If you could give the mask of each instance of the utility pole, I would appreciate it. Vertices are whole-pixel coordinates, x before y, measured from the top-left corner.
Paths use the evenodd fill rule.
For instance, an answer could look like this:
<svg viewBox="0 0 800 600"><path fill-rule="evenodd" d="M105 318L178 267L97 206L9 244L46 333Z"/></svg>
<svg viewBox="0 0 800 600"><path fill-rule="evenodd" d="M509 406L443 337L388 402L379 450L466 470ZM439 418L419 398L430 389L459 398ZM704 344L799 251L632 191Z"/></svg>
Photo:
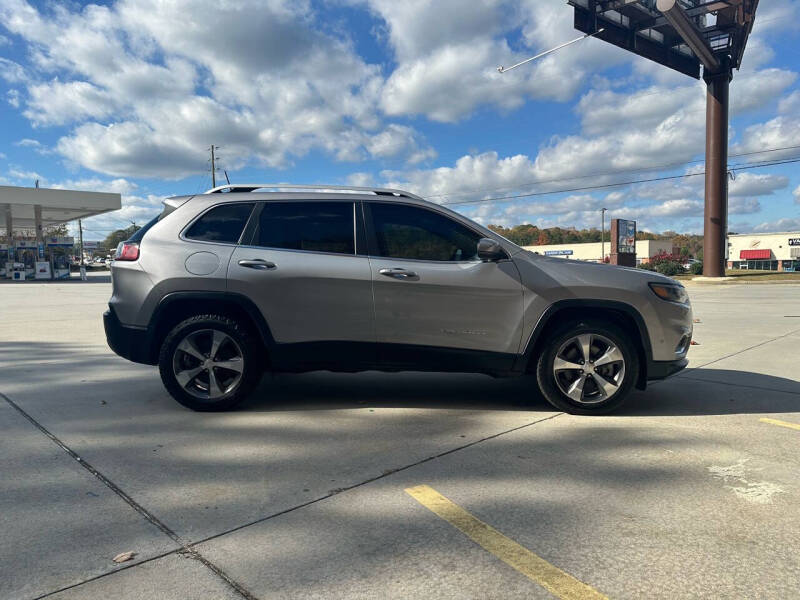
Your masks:
<svg viewBox="0 0 800 600"><path fill-rule="evenodd" d="M604 228L604 219L607 208L601 208L601 263L605 263L605 252L604 247L605 249Z"/></svg>
<svg viewBox="0 0 800 600"><path fill-rule="evenodd" d="M210 147L211 157L211 170L212 184L212 188L216 187L216 160L217 158L215 154L219 147L212 144Z"/></svg>
<svg viewBox="0 0 800 600"><path fill-rule="evenodd" d="M83 237L82 230L82 223L81 219L78 219L79 231L79 242L80 250L79 265L83 265L84 255Z"/></svg>

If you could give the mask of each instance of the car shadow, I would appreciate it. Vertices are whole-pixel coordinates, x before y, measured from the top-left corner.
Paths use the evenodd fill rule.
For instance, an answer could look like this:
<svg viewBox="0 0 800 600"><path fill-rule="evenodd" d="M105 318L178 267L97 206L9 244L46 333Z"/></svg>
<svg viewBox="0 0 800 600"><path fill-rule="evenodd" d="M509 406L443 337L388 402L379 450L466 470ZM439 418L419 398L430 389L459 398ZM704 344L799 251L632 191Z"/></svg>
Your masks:
<svg viewBox="0 0 800 600"><path fill-rule="evenodd" d="M549 412L554 410L537 391L535 376L501 379L472 374L419 373L415 372L342 374L326 372L266 375L250 400L240 408L246 411L285 411L322 410L369 407L533 411ZM673 416L772 413L800 411L800 381L753 372L714 369L693 369L670 379L650 383L647 390L633 392L627 403L612 416Z"/></svg>

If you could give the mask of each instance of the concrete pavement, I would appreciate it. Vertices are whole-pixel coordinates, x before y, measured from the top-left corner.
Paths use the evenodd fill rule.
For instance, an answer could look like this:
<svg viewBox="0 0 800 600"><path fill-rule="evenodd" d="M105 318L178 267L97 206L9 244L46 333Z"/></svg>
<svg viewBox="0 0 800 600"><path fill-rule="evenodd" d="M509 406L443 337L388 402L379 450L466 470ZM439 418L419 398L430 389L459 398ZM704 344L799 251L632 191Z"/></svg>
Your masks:
<svg viewBox="0 0 800 600"><path fill-rule="evenodd" d="M597 419L557 414L534 393L529 379L495 380L481 376L425 374L312 374L265 377L254 400L236 413L203 415L182 409L163 391L156 369L119 360L105 345L100 316L111 289L107 283L69 283L3 285L0 318L0 391L31 420L0 397L2 440L0 597L33 598L54 593L71 598L144 598L310 597L331 598L432 596L522 598L553 597L549 592L416 502L404 490L424 483L546 561L609 597L785 597L800 588L800 561L793 547L800 530L798 513L800 431L759 421L762 417L800 424L800 385L794 360L800 333L796 299L800 285L688 286L698 319L689 371L633 396L621 414ZM132 562L115 565L112 556L129 549L138 553ZM75 457L92 466L103 480L84 468Z"/></svg>

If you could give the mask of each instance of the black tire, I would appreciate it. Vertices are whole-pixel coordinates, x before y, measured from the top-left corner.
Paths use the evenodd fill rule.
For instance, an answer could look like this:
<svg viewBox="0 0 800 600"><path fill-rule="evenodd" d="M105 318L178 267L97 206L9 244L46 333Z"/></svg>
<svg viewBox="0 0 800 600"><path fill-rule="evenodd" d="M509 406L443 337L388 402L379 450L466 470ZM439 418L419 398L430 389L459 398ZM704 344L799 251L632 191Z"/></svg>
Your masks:
<svg viewBox="0 0 800 600"><path fill-rule="evenodd" d="M638 378L640 366L638 352L628 333L616 325L607 321L586 319L568 322L558 328L549 335L545 346L539 356L536 367L537 383L542 394L548 402L558 409L572 414L585 415L607 414L619 408L633 389ZM580 363L583 355L577 337L591 335L590 350L591 360L586 368L589 372L572 369L563 369L556 372L555 360L561 350L560 360L567 360L571 363ZM622 360L595 367L594 360L598 360L610 349L609 342L621 353ZM569 385L582 377L584 381L579 391ZM571 390L573 394L583 397L581 401L567 395L564 390ZM604 392L605 388L611 389L613 393Z"/></svg>
<svg viewBox="0 0 800 600"><path fill-rule="evenodd" d="M259 344L249 330L236 321L224 315L205 314L191 317L176 325L165 338L159 351L159 369L162 381L170 395L182 405L193 410L205 412L230 410L247 398L259 382L263 371L262 351ZM216 339L223 340L216 346L216 357L219 361L209 358ZM178 379L178 374L185 377L183 386ZM207 358L205 364L201 359L203 355ZM198 370L198 375L188 376ZM191 352L182 349L187 347Z"/></svg>

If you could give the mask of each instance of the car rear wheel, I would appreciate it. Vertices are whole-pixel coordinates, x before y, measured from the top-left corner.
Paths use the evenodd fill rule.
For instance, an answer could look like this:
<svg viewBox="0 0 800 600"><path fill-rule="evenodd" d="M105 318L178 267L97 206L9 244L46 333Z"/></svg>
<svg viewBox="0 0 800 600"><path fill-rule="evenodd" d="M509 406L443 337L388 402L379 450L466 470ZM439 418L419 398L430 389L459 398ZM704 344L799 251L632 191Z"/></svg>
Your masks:
<svg viewBox="0 0 800 600"><path fill-rule="evenodd" d="M258 383L262 372L258 346L247 330L234 320L222 315L198 315L185 320L174 327L164 340L159 356L159 369L162 380L167 390L180 404L197 411L217 411L231 409L245 399Z"/></svg>
<svg viewBox="0 0 800 600"><path fill-rule="evenodd" d="M633 388L639 372L639 358L634 345L622 329L611 323L585 320L568 323L556 331L539 357L536 370L538 385L544 397L556 408L574 414L605 414L620 407Z"/></svg>

